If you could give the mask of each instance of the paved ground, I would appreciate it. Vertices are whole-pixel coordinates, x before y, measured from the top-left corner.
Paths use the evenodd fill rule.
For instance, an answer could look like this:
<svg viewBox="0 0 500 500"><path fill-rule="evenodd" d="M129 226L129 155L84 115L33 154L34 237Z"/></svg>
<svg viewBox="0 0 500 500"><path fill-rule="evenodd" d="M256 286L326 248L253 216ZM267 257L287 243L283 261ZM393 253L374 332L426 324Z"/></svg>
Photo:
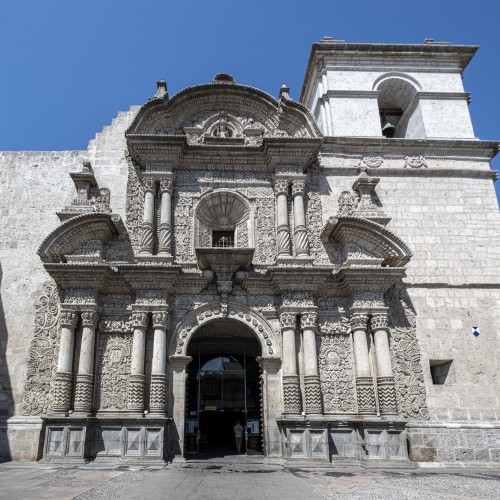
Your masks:
<svg viewBox="0 0 500 500"><path fill-rule="evenodd" d="M358 469L285 469L278 466L240 463L230 464L202 463L190 463L174 466L151 468L115 467L107 469L92 464L87 466L58 468L36 464L0 464L0 498L11 500L25 499L82 500L104 499L143 500L182 500L186 499L209 500L299 499L303 500L358 499L362 500L379 499L390 500L395 499L426 500L449 499L500 499L500 469L446 469L390 470L378 471Z"/></svg>

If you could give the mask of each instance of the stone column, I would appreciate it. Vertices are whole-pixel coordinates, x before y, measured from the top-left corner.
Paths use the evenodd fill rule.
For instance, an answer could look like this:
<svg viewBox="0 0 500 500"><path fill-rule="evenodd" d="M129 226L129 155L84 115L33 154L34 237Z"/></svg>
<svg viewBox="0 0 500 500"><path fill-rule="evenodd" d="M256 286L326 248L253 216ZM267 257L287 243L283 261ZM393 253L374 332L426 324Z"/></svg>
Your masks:
<svg viewBox="0 0 500 500"><path fill-rule="evenodd" d="M295 333L296 323L296 315L289 312L280 314L280 320L282 329L283 343L283 384L284 406L284 412L288 414L300 414L301 410L301 396L299 382L299 378L297 370L297 359Z"/></svg>
<svg viewBox="0 0 500 500"><path fill-rule="evenodd" d="M301 314L301 327L303 331L304 363L305 405L307 414L322 414L322 403L318 363L316 340L316 330L317 312L306 312Z"/></svg>
<svg viewBox="0 0 500 500"><path fill-rule="evenodd" d="M370 323L374 338L377 374L377 382L379 406L381 415L397 415L397 407L395 385L393 374L389 342L389 337L387 312L373 313Z"/></svg>
<svg viewBox="0 0 500 500"><path fill-rule="evenodd" d="M292 182L293 209L294 213L294 238L296 254L298 256L309 256L309 245L307 232L305 224L304 196L305 186L305 180L296 180Z"/></svg>
<svg viewBox="0 0 500 500"><path fill-rule="evenodd" d="M287 200L288 188L288 180L284 179L275 180L275 193L277 201L277 224L278 246L278 256L291 256L291 245L290 232L288 216L288 204Z"/></svg>
<svg viewBox="0 0 500 500"><path fill-rule="evenodd" d="M167 377L166 373L167 365L167 334L168 312L164 311L153 312L153 325L154 331L153 352L151 378L150 397L150 413L165 415L166 409L166 385Z"/></svg>
<svg viewBox="0 0 500 500"><path fill-rule="evenodd" d="M145 350L146 332L148 321L148 313L144 311L134 311L132 315L133 331L133 339L131 361L131 372L129 377L128 400L128 410L134 412L143 413L144 409L144 389L145 381L144 368Z"/></svg>
<svg viewBox="0 0 500 500"><path fill-rule="evenodd" d="M64 305L60 315L60 340L57 369L55 376L55 381L53 397L51 407L54 412L67 413L71 408L73 377L74 336L76 326L78 322L78 315L76 311L69 309L64 309Z"/></svg>
<svg viewBox="0 0 500 500"><path fill-rule="evenodd" d="M141 241L140 254L145 255L152 255L153 251L154 230L155 210L155 200L156 182L154 178L150 177L145 177L143 180L145 194L144 195L143 218L143 225Z"/></svg>
<svg viewBox="0 0 500 500"><path fill-rule="evenodd" d="M78 372L76 379L75 399L74 408L75 412L83 412L87 413L91 412L92 402L94 371L95 337L98 318L98 314L97 310L85 310L81 312L82 326L82 334Z"/></svg>
<svg viewBox="0 0 500 500"><path fill-rule="evenodd" d="M356 379L356 383L358 404L358 412L361 414L375 414L376 410L375 397L368 345L367 330L368 314L356 312L351 315L351 328L353 336Z"/></svg>
<svg viewBox="0 0 500 500"><path fill-rule="evenodd" d="M172 235L171 212L173 181L172 179L162 179L160 183L161 201L160 222L158 234L158 255L171 256Z"/></svg>

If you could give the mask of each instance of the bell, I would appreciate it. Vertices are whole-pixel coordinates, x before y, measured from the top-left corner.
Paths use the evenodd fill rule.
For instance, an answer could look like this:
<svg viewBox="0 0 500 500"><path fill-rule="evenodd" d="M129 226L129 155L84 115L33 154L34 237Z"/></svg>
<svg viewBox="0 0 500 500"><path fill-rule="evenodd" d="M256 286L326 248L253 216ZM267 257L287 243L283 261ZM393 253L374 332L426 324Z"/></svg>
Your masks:
<svg viewBox="0 0 500 500"><path fill-rule="evenodd" d="M391 138L394 134L396 129L396 127L389 122L386 122L384 126L382 128L382 132L383 136L387 138Z"/></svg>

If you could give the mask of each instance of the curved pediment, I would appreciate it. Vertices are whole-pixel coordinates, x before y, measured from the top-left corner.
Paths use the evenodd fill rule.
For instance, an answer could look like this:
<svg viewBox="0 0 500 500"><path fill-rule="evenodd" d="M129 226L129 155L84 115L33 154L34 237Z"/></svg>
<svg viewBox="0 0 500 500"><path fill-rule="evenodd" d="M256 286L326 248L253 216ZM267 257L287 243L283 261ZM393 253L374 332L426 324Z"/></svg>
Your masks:
<svg viewBox="0 0 500 500"><path fill-rule="evenodd" d="M410 249L400 238L380 224L361 217L351 216L329 218L322 232L322 240L340 243L344 248L345 254L363 261L363 263L367 263L372 259L379 262L382 266L397 267L404 266L412 256Z"/></svg>
<svg viewBox="0 0 500 500"><path fill-rule="evenodd" d="M268 94L252 87L236 84L228 74L223 80L218 74L212 83L188 88L168 99L166 94L162 97L155 97L143 106L127 132L127 137L134 136L184 136L190 145L211 144L258 145L265 138L319 138L321 135L310 112L303 106L289 98L287 89L283 90L279 101Z"/></svg>
<svg viewBox="0 0 500 500"><path fill-rule="evenodd" d="M73 217L62 224L48 235L39 248L37 252L43 262L63 262L69 259L73 259L77 256L89 255L96 256L102 251L102 245L111 241L113 237L121 237L126 230L121 219L118 215L114 215L99 213L93 213Z"/></svg>

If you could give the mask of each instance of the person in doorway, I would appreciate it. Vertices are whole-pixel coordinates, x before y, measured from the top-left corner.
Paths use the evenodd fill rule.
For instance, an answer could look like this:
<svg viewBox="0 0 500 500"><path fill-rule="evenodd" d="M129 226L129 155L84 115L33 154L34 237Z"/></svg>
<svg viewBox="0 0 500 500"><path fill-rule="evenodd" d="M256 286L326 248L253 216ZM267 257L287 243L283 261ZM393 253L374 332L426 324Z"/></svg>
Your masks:
<svg viewBox="0 0 500 500"><path fill-rule="evenodd" d="M241 453L241 447L243 432L243 427L240 423L240 421L237 421L236 424L233 429L235 437L235 440L237 453Z"/></svg>

